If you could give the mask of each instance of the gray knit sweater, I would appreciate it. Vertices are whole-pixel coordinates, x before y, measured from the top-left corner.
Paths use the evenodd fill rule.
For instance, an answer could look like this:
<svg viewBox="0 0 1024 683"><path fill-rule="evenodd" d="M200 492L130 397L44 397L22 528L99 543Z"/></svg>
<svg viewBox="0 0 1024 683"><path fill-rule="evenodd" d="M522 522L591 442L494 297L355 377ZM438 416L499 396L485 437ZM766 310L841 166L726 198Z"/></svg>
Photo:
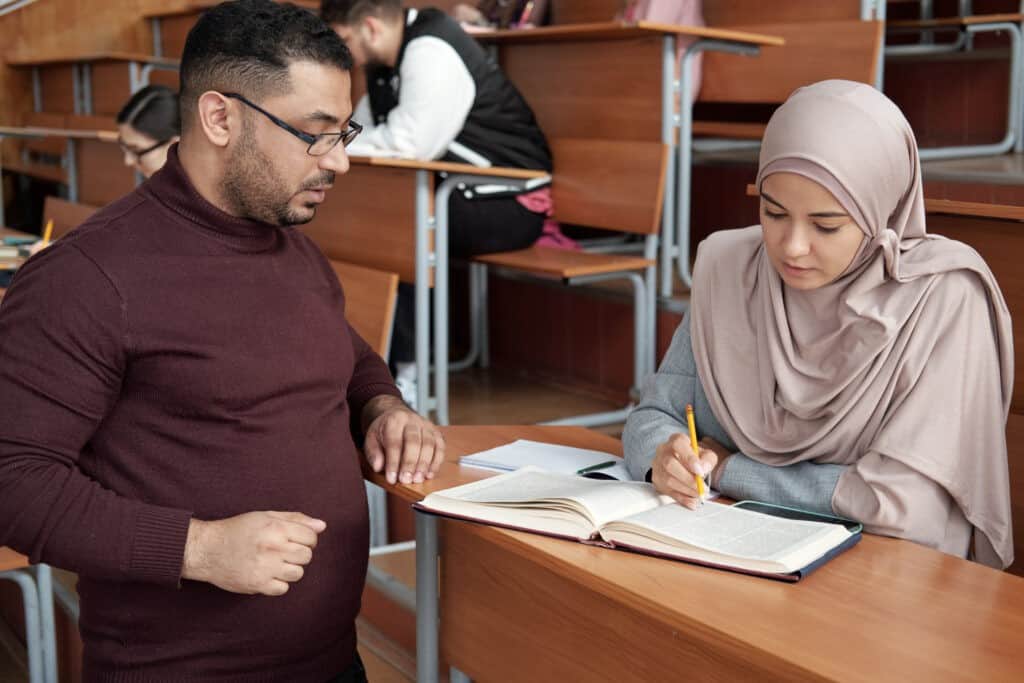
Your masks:
<svg viewBox="0 0 1024 683"><path fill-rule="evenodd" d="M833 514L831 501L838 479L847 466L807 462L779 467L760 463L738 452L735 444L714 416L698 376L691 343L689 313L675 332L669 349L658 371L647 383L639 406L628 418L623 436L626 462L632 476L643 480L651 467L657 446L676 433L686 433L685 405L693 404L697 431L701 437L711 437L733 452L716 476L718 489L725 495L736 500L751 499L829 514Z"/></svg>

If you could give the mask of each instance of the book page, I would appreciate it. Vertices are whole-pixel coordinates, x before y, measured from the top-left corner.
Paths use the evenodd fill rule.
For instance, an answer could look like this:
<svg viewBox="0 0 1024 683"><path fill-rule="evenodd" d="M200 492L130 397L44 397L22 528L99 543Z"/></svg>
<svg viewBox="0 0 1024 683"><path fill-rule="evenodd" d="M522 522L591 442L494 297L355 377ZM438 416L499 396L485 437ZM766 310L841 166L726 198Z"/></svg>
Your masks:
<svg viewBox="0 0 1024 683"><path fill-rule="evenodd" d="M628 544L644 547L638 540L645 538L682 549L700 549L708 553L687 552L680 555L728 564L732 563L728 558L753 560L758 564L748 566L760 568L761 563L778 565L781 571L794 571L805 566L850 535L842 525L780 518L716 503L709 502L694 511L675 504L660 507L608 524L602 535L609 540L618 539Z"/></svg>
<svg viewBox="0 0 1024 683"><path fill-rule="evenodd" d="M495 506L526 509L533 508L572 510L585 518L596 528L613 519L634 514L663 504L667 500L655 493L652 486L646 483L593 480L578 476L547 472L530 466L516 471L429 495L423 502L424 506L445 510L440 506L447 502L456 501L481 506ZM459 506L463 513L470 508Z"/></svg>

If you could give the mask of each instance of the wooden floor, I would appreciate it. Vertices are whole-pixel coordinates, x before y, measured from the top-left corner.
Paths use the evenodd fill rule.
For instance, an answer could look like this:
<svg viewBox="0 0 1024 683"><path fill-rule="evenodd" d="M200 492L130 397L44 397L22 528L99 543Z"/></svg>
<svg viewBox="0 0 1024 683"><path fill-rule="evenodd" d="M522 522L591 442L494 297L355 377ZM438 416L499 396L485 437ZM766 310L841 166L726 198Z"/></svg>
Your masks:
<svg viewBox="0 0 1024 683"><path fill-rule="evenodd" d="M492 370L473 369L451 375L450 384L450 411L452 424L526 424L590 412L603 412L623 407L609 400L575 392L565 387L553 386L521 375ZM372 683L392 683L413 681L415 677L415 662L414 655L395 644L363 619L358 623L360 652ZM28 683L23 651L13 654L9 650L13 638L5 639L0 631L0 683ZM622 425L612 425L600 430L615 435L621 434ZM407 577L409 584L414 579Z"/></svg>

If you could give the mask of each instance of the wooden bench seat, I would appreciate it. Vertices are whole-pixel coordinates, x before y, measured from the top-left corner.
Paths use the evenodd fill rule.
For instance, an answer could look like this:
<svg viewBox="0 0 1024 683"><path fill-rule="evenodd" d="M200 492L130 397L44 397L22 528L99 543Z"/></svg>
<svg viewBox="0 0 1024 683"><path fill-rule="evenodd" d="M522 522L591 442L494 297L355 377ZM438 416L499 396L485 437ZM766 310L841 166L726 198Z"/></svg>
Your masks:
<svg viewBox="0 0 1024 683"><path fill-rule="evenodd" d="M656 264L655 260L625 255L593 253L539 246L534 246L526 249L479 256L473 260L492 266L517 270L534 276L567 280L574 277L645 269Z"/></svg>

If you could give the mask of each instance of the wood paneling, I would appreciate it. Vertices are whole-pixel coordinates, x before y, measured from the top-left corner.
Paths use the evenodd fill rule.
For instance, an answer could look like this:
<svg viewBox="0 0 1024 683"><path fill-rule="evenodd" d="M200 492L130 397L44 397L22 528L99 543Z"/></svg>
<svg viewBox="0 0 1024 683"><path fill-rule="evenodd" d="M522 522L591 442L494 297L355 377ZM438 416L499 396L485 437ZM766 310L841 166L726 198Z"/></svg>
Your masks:
<svg viewBox="0 0 1024 683"><path fill-rule="evenodd" d="M53 230L51 239L55 240L64 236L84 222L99 208L95 206L71 202L54 196L47 196L44 205L44 222L53 220Z"/></svg>
<svg viewBox="0 0 1024 683"><path fill-rule="evenodd" d="M313 221L301 228L324 252L328 257L398 274L402 282L415 283L415 171L354 163L347 174L337 177L335 185L327 194Z"/></svg>
<svg viewBox="0 0 1024 683"><path fill-rule="evenodd" d="M869 83L873 83L883 28L882 22L842 21L817 23L810 31L807 24L791 24L775 23L737 26L732 28L783 37L787 43L782 47L765 47L757 57L750 57L714 52L704 54L703 77L699 100L705 102L766 103L784 101L795 88L829 78L838 78Z"/></svg>
<svg viewBox="0 0 1024 683"><path fill-rule="evenodd" d="M165 0L124 0L117 2L106 0L48 0L33 3L0 18L0 125L18 125L32 109L32 89L29 69L13 69L2 60L7 54L34 55L84 53L111 50L138 52L151 52L151 41L147 24L140 18L143 12L167 7ZM66 100L57 111L72 112L70 73L68 70L65 90ZM5 153L4 159L12 158ZM6 145L5 152L12 148Z"/></svg>
<svg viewBox="0 0 1024 683"><path fill-rule="evenodd" d="M852 0L788 0L784 2L767 3L762 0L703 0L702 9L705 20L709 26L731 26L767 23L789 23L852 20L860 19L860 0Z"/></svg>
<svg viewBox="0 0 1024 683"><path fill-rule="evenodd" d="M128 62L115 62L100 62L91 64L86 67L91 73L91 86L93 114L104 116L116 116L131 95L130 84L130 68Z"/></svg>
<svg viewBox="0 0 1024 683"><path fill-rule="evenodd" d="M1024 344L1019 342L1024 339L1024 272L1020 265L1024 256L1024 224L1019 222L945 215L929 215L928 231L967 243L980 253L993 272L1009 308L1013 324L1013 336L1016 341L1014 365L1018 369L1024 367ZM1017 371L1015 378L1013 393L1013 411L1024 413L1024 372Z"/></svg>
<svg viewBox="0 0 1024 683"><path fill-rule="evenodd" d="M116 144L94 140L81 140L76 143L76 152L79 192L78 201L95 206L103 206L132 191L135 187L134 172L124 164L122 152Z"/></svg>
<svg viewBox="0 0 1024 683"><path fill-rule="evenodd" d="M39 68L39 75L42 105L42 111L49 113L58 114L56 113L70 114L74 113L74 91L72 69L72 65L54 65ZM31 89L25 94L29 100L30 108L33 95ZM31 69L24 69L30 73Z"/></svg>
<svg viewBox="0 0 1024 683"><path fill-rule="evenodd" d="M661 141L661 70L650 66L661 64L661 37L652 37L610 42L569 42L502 45L499 50L501 65L533 109L542 129L549 138L592 138Z"/></svg>
<svg viewBox="0 0 1024 683"><path fill-rule="evenodd" d="M552 192L557 220L568 223L641 234L655 234L659 229L669 148L659 142L639 142L616 139L589 139L556 137L548 133L554 164Z"/></svg>
<svg viewBox="0 0 1024 683"><path fill-rule="evenodd" d="M396 302L398 279L397 274L364 267L331 259L330 264L340 281L344 290L346 303L345 314L346 319L356 331L371 347L380 356L387 357L388 342L390 338Z"/></svg>

